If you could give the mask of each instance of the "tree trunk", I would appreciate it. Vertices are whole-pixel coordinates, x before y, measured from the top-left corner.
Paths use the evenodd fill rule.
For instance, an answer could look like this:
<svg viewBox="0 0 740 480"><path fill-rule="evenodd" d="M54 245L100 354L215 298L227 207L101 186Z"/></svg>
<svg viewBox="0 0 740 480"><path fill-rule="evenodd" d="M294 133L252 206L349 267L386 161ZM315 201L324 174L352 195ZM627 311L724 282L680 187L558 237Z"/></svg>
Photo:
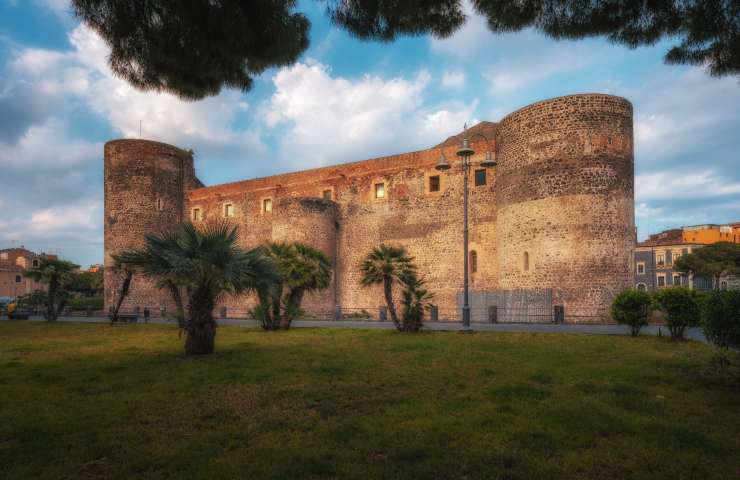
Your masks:
<svg viewBox="0 0 740 480"><path fill-rule="evenodd" d="M128 295L133 274L133 271L127 270L121 290L113 313L111 319L111 325L118 320L118 314L122 304L126 296Z"/></svg>
<svg viewBox="0 0 740 480"><path fill-rule="evenodd" d="M398 328L400 328L399 320L398 319L392 297L392 278L389 277L384 279L384 294L389 314L394 324Z"/></svg>
<svg viewBox="0 0 740 480"><path fill-rule="evenodd" d="M280 328L286 330L290 328L291 324L300 308L305 289L301 288L295 288L290 291L287 297L285 310L281 319Z"/></svg>
<svg viewBox="0 0 740 480"><path fill-rule="evenodd" d="M209 320L202 320L188 329L185 346L185 351L187 355L197 355L212 354L215 349L215 343L216 325L212 318Z"/></svg>
<svg viewBox="0 0 740 480"><path fill-rule="evenodd" d="M47 321L52 322L56 321L57 317L56 312L56 297L58 286L58 281L55 275L50 279L49 286L47 304L47 313L46 317Z"/></svg>
<svg viewBox="0 0 740 480"><path fill-rule="evenodd" d="M181 296L180 287L171 282L167 284L171 294L176 306L176 314L175 312L176 319L180 328L183 328L185 323L184 314L184 309Z"/></svg>
<svg viewBox="0 0 740 480"><path fill-rule="evenodd" d="M191 294L190 301L190 313L186 328L187 334L185 345L185 351L187 355L201 355L214 353L215 347L216 324L213 318L213 310L215 307L215 298L207 291L203 291L197 289Z"/></svg>

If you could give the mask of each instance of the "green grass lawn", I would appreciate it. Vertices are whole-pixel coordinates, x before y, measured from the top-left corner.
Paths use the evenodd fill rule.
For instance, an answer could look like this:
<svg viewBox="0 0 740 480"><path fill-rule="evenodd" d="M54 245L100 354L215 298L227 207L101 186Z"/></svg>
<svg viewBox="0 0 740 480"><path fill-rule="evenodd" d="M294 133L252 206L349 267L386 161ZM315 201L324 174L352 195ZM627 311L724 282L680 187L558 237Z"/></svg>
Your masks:
<svg viewBox="0 0 740 480"><path fill-rule="evenodd" d="M304 329L267 333L252 329L225 326L219 330L216 355L205 358L186 358L175 327L150 325L121 326L0 322L0 479L193 478L434 478L474 479L479 478L646 478L739 478L740 474L740 391L700 376L715 352L709 346L692 342L674 343L664 338L498 333L459 334L439 332L405 336L391 331Z"/></svg>

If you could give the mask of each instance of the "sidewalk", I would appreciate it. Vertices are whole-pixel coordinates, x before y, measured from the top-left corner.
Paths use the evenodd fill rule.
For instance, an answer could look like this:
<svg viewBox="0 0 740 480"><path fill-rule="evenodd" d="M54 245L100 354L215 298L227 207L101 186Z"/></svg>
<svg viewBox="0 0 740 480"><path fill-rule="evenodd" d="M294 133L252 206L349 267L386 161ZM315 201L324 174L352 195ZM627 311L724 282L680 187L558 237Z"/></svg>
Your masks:
<svg viewBox="0 0 740 480"><path fill-rule="evenodd" d="M473 323L471 328L475 331L488 332L520 332L543 333L557 333L599 335L629 335L629 328L623 325L607 324L505 324ZM292 326L296 328L344 328L367 329L394 329L392 322L362 321L335 321L301 320L293 322ZM436 331L459 331L462 324L455 322L430 322L425 324L425 328ZM90 323L108 323L108 317L60 317L59 321ZM259 324L254 320L232 319L217 319L218 324L245 327L255 327ZM641 335L657 335L659 331L665 336L669 335L667 327L649 326L641 329ZM691 328L686 330L686 338L697 341L706 342L701 328ZM159 318L151 318L148 323L157 324L171 324L174 322ZM41 317L33 317L32 321L40 321ZM139 318L139 323L143 323L143 318Z"/></svg>

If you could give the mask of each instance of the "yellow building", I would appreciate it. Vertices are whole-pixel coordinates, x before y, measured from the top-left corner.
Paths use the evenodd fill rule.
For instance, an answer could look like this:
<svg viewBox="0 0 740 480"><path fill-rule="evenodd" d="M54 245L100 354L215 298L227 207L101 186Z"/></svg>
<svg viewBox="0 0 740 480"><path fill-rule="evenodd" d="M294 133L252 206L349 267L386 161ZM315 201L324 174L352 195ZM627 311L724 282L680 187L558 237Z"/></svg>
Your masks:
<svg viewBox="0 0 740 480"><path fill-rule="evenodd" d="M683 243L710 244L722 241L734 243L740 243L740 223L722 225L708 224L682 227Z"/></svg>

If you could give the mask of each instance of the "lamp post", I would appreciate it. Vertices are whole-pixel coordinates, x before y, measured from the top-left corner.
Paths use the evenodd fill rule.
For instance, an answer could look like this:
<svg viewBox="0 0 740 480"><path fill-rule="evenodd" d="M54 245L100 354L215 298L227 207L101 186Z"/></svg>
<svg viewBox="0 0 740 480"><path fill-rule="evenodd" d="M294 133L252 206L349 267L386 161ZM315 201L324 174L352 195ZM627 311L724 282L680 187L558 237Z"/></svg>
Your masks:
<svg viewBox="0 0 740 480"><path fill-rule="evenodd" d="M470 140L467 133L467 128L463 133L463 137L461 144L456 153L462 160L463 182L463 243L464 257L463 268L464 272L463 283L463 298L462 317L463 331L467 332L472 331L470 325L469 282L468 221L468 180L471 163L470 158L474 155L475 151L470 147ZM472 136L480 136L486 141L487 149L485 156L485 160L480 163L480 167L487 168L497 166L491 151L489 140L482 134L476 133ZM447 160L441 148L440 160L434 168L439 171L446 171L450 169L451 165Z"/></svg>

